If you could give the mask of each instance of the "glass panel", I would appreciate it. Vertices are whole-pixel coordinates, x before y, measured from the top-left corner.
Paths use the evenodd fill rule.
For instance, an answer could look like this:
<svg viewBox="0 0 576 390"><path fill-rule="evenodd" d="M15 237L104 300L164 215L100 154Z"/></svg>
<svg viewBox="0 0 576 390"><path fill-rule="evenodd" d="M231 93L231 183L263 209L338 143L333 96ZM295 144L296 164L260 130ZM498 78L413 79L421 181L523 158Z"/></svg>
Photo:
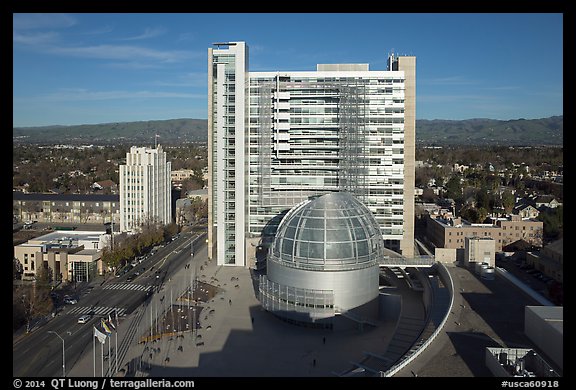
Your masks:
<svg viewBox="0 0 576 390"><path fill-rule="evenodd" d="M312 258L323 259L324 257L323 244L321 243L309 243L309 257Z"/></svg>
<svg viewBox="0 0 576 390"><path fill-rule="evenodd" d="M307 218L305 224L306 227L313 228L324 229L324 219L316 218Z"/></svg>
<svg viewBox="0 0 576 390"><path fill-rule="evenodd" d="M305 242L297 241L297 253L298 257L308 258L308 242Z"/></svg>
<svg viewBox="0 0 576 390"><path fill-rule="evenodd" d="M300 234L299 239L307 241L314 241L323 242L324 240L324 230L316 229L302 229Z"/></svg>
<svg viewBox="0 0 576 390"><path fill-rule="evenodd" d="M352 250L352 243L331 243L327 248L327 252L326 254L327 258L333 259L337 259L348 258L353 257Z"/></svg>
<svg viewBox="0 0 576 390"><path fill-rule="evenodd" d="M294 242L293 240L285 239L283 239L282 242L282 253L290 255L292 255Z"/></svg>
<svg viewBox="0 0 576 390"><path fill-rule="evenodd" d="M327 230L326 233L326 241L329 242L346 242L351 241L350 232L349 230L340 229L338 230Z"/></svg>
<svg viewBox="0 0 576 390"><path fill-rule="evenodd" d="M357 240L361 240L366 239L366 235L364 229L362 228L356 228L355 230L354 228L355 238Z"/></svg>
<svg viewBox="0 0 576 390"><path fill-rule="evenodd" d="M285 230L283 237L288 238L295 238L296 230L296 229L297 228L288 226Z"/></svg>
<svg viewBox="0 0 576 390"><path fill-rule="evenodd" d="M359 256L364 256L368 255L369 251L368 245L367 241L359 241L361 242L357 242L358 257Z"/></svg>
<svg viewBox="0 0 576 390"><path fill-rule="evenodd" d="M359 219L357 218L351 218L350 221L352 224L352 226L357 227L361 227L362 225Z"/></svg>

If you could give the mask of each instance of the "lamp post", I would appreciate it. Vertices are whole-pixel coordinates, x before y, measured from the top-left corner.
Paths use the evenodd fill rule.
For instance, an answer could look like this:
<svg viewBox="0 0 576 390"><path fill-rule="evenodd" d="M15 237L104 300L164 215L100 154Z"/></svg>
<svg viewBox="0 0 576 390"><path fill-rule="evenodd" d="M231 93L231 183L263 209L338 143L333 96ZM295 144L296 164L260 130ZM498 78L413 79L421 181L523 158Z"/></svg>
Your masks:
<svg viewBox="0 0 576 390"><path fill-rule="evenodd" d="M65 348L64 339L54 331L48 331L48 333L50 333L54 334L59 338L62 340L62 352L63 358L62 356L62 361L63 377L65 377Z"/></svg>

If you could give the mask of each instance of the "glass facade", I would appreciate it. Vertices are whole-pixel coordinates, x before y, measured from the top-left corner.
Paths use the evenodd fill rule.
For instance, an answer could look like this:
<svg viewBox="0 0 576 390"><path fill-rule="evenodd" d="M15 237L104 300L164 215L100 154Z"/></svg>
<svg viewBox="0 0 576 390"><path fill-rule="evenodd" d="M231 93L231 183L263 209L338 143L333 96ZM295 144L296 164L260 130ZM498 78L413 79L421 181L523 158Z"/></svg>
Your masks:
<svg viewBox="0 0 576 390"><path fill-rule="evenodd" d="M404 165L403 147L404 133L404 83L403 72L348 71L344 72L328 72L250 73L249 201L249 231L259 236L274 216L310 197L336 191L349 191L366 204L374 215L386 240L401 240L403 231Z"/></svg>

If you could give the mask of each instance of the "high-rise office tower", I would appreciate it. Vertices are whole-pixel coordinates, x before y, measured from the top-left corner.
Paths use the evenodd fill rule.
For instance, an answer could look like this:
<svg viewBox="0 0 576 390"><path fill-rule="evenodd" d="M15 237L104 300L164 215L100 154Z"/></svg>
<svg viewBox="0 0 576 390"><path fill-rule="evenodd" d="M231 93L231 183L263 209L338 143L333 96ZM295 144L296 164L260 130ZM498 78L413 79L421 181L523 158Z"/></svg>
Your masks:
<svg viewBox="0 0 576 390"><path fill-rule="evenodd" d="M120 231L137 231L143 223L154 222L164 224L171 224L171 162L166 162L166 154L160 145L154 148L132 146L130 150L126 155L126 164L120 166Z"/></svg>
<svg viewBox="0 0 576 390"><path fill-rule="evenodd" d="M390 55L386 71L371 71L368 64L318 64L316 71L302 71L248 72L248 46L243 42L215 43L208 51L208 86L209 222L208 243L210 257L216 256L218 264L246 266L253 264L256 247L270 243L283 214L297 204L312 197L335 191L348 191L368 207L379 224L386 246L400 252L407 257L413 257L415 126L415 57Z"/></svg>

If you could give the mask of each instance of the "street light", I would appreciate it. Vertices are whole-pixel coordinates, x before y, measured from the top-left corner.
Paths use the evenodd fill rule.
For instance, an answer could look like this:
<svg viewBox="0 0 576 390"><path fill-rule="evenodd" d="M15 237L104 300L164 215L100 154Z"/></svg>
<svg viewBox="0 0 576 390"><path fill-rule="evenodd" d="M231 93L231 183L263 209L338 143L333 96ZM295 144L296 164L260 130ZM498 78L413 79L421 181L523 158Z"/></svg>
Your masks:
<svg viewBox="0 0 576 390"><path fill-rule="evenodd" d="M48 331L48 333L52 333L62 340L62 355L63 353L62 361L63 377L65 377L65 348L64 339L60 336L54 331Z"/></svg>

